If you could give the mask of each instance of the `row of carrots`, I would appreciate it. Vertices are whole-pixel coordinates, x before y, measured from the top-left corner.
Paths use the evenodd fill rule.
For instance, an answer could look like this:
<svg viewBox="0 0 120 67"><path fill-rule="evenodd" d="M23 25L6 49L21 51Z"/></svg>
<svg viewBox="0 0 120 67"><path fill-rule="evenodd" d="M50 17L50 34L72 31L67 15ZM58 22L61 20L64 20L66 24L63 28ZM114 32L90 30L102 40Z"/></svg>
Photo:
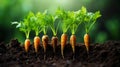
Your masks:
<svg viewBox="0 0 120 67"><path fill-rule="evenodd" d="M25 33L26 37L25 44L24 42L25 51L28 52L30 46L30 42L29 35L32 30L35 31L36 36L34 38L34 46L35 52L38 52L38 48L40 45L40 39L39 35L42 31L44 34L42 37L42 42L44 50L44 53L46 53L46 48L48 44L49 39L48 38L47 31L49 27L51 29L53 33L53 38L52 36L51 43L53 48L53 52L55 53L55 49L57 44L58 44L58 40L57 33L59 27L61 28L63 32L61 36L61 54L64 59L64 53L63 53L65 45L66 45L68 37L67 36L66 32L67 32L69 28L71 32L70 41L70 43L74 54L75 52L76 38L75 34L80 24L83 23L85 26L85 30L86 32L84 36L84 41L87 52L89 51L90 39L89 31L96 21L101 15L99 11L94 12L96 13L88 12L87 13L87 9L84 7L83 6L80 10L76 11L67 11L63 9L59 8L56 10L55 15L52 15L48 13L49 12L45 10L43 13L39 12L36 15L32 12L29 13L26 18L23 19L25 20L18 22L12 22L12 24L16 24L16 28L19 28L19 30ZM54 24L58 23L57 24L57 25Z"/></svg>

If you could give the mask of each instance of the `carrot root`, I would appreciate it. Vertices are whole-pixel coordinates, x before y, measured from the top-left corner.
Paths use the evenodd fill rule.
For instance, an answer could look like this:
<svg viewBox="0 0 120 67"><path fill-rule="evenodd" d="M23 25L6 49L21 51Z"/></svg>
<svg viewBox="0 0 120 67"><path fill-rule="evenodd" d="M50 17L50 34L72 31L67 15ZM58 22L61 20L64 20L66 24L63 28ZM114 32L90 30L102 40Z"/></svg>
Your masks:
<svg viewBox="0 0 120 67"><path fill-rule="evenodd" d="M64 59L64 48L67 42L67 35L66 34L62 34L61 39L61 54Z"/></svg>
<svg viewBox="0 0 120 67"><path fill-rule="evenodd" d="M28 52L30 44L30 40L28 39L26 39L24 45L26 53L27 52Z"/></svg>
<svg viewBox="0 0 120 67"><path fill-rule="evenodd" d="M40 43L40 38L41 37L37 36L35 37L34 38L34 44L35 52L38 52L38 50Z"/></svg>
<svg viewBox="0 0 120 67"><path fill-rule="evenodd" d="M55 49L57 45L58 41L58 37L54 36L53 36L51 40L51 42L53 49L54 54L55 53Z"/></svg>
<svg viewBox="0 0 120 67"><path fill-rule="evenodd" d="M70 39L70 43L72 48L73 53L75 53L75 49L76 41L76 36L75 35L71 35Z"/></svg>
<svg viewBox="0 0 120 67"><path fill-rule="evenodd" d="M84 36L84 42L87 52L89 51L90 42L90 38L89 34L86 33Z"/></svg>
<svg viewBox="0 0 120 67"><path fill-rule="evenodd" d="M64 58L64 46L61 46L61 53L63 60Z"/></svg>
<svg viewBox="0 0 120 67"><path fill-rule="evenodd" d="M49 41L48 36L49 35L43 35L42 40L44 51L44 53L46 53L46 49L48 44L48 39Z"/></svg>

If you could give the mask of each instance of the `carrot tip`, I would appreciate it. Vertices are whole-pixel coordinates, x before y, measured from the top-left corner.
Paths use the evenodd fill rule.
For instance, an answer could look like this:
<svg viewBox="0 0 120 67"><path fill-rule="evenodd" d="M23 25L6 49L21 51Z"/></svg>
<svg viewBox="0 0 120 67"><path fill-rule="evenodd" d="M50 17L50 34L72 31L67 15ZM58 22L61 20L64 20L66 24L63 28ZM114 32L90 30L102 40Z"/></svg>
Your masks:
<svg viewBox="0 0 120 67"><path fill-rule="evenodd" d="M62 50L61 53L63 60L64 58L64 54Z"/></svg>
<svg viewBox="0 0 120 67"><path fill-rule="evenodd" d="M75 52L75 46L72 46L72 50L74 54Z"/></svg>
<svg viewBox="0 0 120 67"><path fill-rule="evenodd" d="M54 54L56 52L54 47L53 50Z"/></svg>
<svg viewBox="0 0 120 67"><path fill-rule="evenodd" d="M61 54L63 59L64 59L64 55L63 50L64 52L64 48L61 44Z"/></svg>
<svg viewBox="0 0 120 67"><path fill-rule="evenodd" d="M38 51L38 49L35 49L36 54Z"/></svg>
<svg viewBox="0 0 120 67"><path fill-rule="evenodd" d="M46 54L44 54L44 61L46 58Z"/></svg>
<svg viewBox="0 0 120 67"><path fill-rule="evenodd" d="M86 47L87 52L89 52L89 47Z"/></svg>

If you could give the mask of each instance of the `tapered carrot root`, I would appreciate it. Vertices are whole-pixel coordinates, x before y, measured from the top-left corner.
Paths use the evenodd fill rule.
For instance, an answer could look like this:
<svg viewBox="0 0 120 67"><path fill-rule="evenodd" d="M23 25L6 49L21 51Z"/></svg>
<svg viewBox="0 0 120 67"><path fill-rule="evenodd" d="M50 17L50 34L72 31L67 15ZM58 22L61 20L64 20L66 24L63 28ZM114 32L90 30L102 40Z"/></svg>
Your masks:
<svg viewBox="0 0 120 67"><path fill-rule="evenodd" d="M75 53L75 49L76 41L76 36L75 35L71 35L70 39L70 43L72 48L73 53Z"/></svg>
<svg viewBox="0 0 120 67"><path fill-rule="evenodd" d="M35 52L38 52L38 50L40 43L40 37L39 36L35 36L34 39L34 44Z"/></svg>
<svg viewBox="0 0 120 67"><path fill-rule="evenodd" d="M54 36L53 36L51 40L51 42L53 49L54 54L55 53L55 49L57 45L58 41L58 37Z"/></svg>
<svg viewBox="0 0 120 67"><path fill-rule="evenodd" d="M42 40L44 51L45 54L46 52L46 48L48 44L48 39L49 41L48 36L49 35L43 35Z"/></svg>
<svg viewBox="0 0 120 67"><path fill-rule="evenodd" d="M30 44L30 40L28 39L26 39L24 45L26 53L27 52L28 52Z"/></svg>
<svg viewBox="0 0 120 67"><path fill-rule="evenodd" d="M62 34L61 39L61 54L64 59L64 53L63 53L65 45L66 45L67 41L67 35L66 34Z"/></svg>
<svg viewBox="0 0 120 67"><path fill-rule="evenodd" d="M89 34L86 33L84 36L84 42L87 52L89 51L90 42L90 38Z"/></svg>

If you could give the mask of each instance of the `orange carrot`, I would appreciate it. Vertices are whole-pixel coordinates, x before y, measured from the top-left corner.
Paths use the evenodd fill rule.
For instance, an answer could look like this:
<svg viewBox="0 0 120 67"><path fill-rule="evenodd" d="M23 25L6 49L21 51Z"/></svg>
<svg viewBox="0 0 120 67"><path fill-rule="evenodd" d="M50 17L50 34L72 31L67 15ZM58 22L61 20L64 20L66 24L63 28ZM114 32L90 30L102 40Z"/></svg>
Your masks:
<svg viewBox="0 0 120 67"><path fill-rule="evenodd" d="M64 48L67 42L67 34L62 34L61 39L61 54L64 59L64 54L63 51L64 53Z"/></svg>
<svg viewBox="0 0 120 67"><path fill-rule="evenodd" d="M88 53L90 44L89 41L90 43L90 38L89 34L86 33L84 36L84 43L87 51Z"/></svg>
<svg viewBox="0 0 120 67"><path fill-rule="evenodd" d="M27 52L28 52L30 44L30 40L28 39L26 39L24 45L26 53Z"/></svg>
<svg viewBox="0 0 120 67"><path fill-rule="evenodd" d="M38 52L38 50L40 43L40 37L39 36L35 36L34 39L34 44L35 52Z"/></svg>
<svg viewBox="0 0 120 67"><path fill-rule="evenodd" d="M49 35L43 35L42 40L44 51L45 54L46 52L46 48L48 44L48 39L49 41L48 36Z"/></svg>
<svg viewBox="0 0 120 67"><path fill-rule="evenodd" d="M53 47L53 51L55 54L55 49L57 45L58 41L58 37L54 36L53 36L51 40L51 43Z"/></svg>
<svg viewBox="0 0 120 67"><path fill-rule="evenodd" d="M72 47L73 53L75 53L75 49L76 41L76 36L75 35L71 35L70 39L70 43Z"/></svg>

